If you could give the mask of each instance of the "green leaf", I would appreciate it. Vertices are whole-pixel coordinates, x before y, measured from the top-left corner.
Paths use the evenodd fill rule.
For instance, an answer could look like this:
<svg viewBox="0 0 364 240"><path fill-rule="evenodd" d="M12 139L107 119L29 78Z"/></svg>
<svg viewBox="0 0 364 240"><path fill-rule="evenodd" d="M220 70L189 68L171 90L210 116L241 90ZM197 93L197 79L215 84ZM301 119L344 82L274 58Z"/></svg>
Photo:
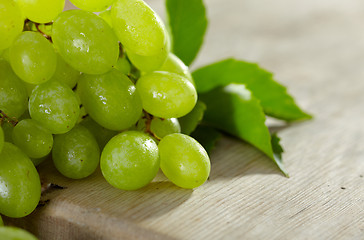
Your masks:
<svg viewBox="0 0 364 240"><path fill-rule="evenodd" d="M172 48L174 53L188 66L192 63L196 56L203 42L204 37L207 27L207 23L206 12L204 4L202 0L166 0L166 7L168 19L170 34L171 32Z"/></svg>
<svg viewBox="0 0 364 240"><path fill-rule="evenodd" d="M185 134L190 135L196 128L203 118L204 112L206 110L206 106L203 102L199 101L198 101L195 106L193 110L188 114L183 117L178 119L181 126L181 132Z"/></svg>
<svg viewBox="0 0 364 240"><path fill-rule="evenodd" d="M265 113L270 116L287 121L293 121L307 119L311 119L310 115L302 111L296 104L293 98L287 93L287 89L275 81L272 74L261 68L256 64L246 62L233 59L227 59L199 69L192 74L195 81L198 92L203 93L220 86L224 86L231 83L238 83L246 85L260 101Z"/></svg>
<svg viewBox="0 0 364 240"><path fill-rule="evenodd" d="M281 162L275 158L271 143L271 137L268 129L265 123L265 115L258 99L242 84L230 84L224 87L219 87L207 92L200 94L200 99L205 103L207 107L204 118L204 123L226 132L248 142L260 150L275 162L282 172L287 176Z"/></svg>
<svg viewBox="0 0 364 240"><path fill-rule="evenodd" d="M208 154L210 154L216 143L222 136L222 135L220 132L213 128L208 126L200 125L196 128L196 130L190 135L194 138L204 147Z"/></svg>
<svg viewBox="0 0 364 240"><path fill-rule="evenodd" d="M280 140L281 140L275 133L271 135L271 142L273 153L274 158L276 163L279 167L280 169L284 169L283 164L282 158L282 154L284 151L284 150L280 144ZM288 178L289 176L287 172L282 170L285 174Z"/></svg>

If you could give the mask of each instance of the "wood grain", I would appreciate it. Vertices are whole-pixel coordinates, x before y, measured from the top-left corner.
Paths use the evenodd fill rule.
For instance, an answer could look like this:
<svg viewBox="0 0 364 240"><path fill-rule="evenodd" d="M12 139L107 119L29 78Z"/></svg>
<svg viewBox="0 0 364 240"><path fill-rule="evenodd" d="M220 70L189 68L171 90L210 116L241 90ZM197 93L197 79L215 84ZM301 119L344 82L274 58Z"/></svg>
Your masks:
<svg viewBox="0 0 364 240"><path fill-rule="evenodd" d="M149 186L137 191L127 192L114 189L104 181L99 171L86 179L78 181L69 180L59 175L49 162L40 167L42 179L68 188L61 190L53 190L42 197L49 202L24 219L6 220L29 229L41 239L266 239L364 239L364 29L364 2L360 0L306 0L243 0L206 0L210 21L206 42L194 67L232 56L259 63L274 72L277 79L289 87L290 91L301 105L315 115L314 120L288 126L276 121L267 121L271 127L277 126L285 148L284 159L291 178L284 178L271 161L252 147L238 140L226 137L219 142L211 157L212 169L209 181L201 187L192 191L174 187L161 173ZM163 1L148 1L161 13Z"/></svg>

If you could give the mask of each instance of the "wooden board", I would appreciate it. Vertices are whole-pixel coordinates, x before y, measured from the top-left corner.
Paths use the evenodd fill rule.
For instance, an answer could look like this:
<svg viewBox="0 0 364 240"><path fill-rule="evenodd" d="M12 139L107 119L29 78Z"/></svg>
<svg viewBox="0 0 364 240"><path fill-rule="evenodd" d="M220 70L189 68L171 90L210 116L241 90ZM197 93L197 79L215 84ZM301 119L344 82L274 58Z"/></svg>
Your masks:
<svg viewBox="0 0 364 240"><path fill-rule="evenodd" d="M43 239L250 239L364 239L364 46L364 2L360 0L306 0L258 0L206 0L210 21L206 42L194 67L232 56L259 63L264 67L274 72L277 79L286 85L301 105L315 115L315 120L278 128L285 148L284 159L291 178L284 178L271 161L252 147L240 141L226 137L219 142L211 157L212 171L208 182L196 190L186 190L175 187L160 174L149 186L137 191L127 192L114 189L104 181L99 171L87 179L76 181L69 180L59 175L49 162L40 167L41 176L46 181L58 184L67 189L50 191L42 197L49 202L24 219L6 220L28 229ZM162 11L162 0L149 1L158 11ZM274 126L282 123L272 122Z"/></svg>

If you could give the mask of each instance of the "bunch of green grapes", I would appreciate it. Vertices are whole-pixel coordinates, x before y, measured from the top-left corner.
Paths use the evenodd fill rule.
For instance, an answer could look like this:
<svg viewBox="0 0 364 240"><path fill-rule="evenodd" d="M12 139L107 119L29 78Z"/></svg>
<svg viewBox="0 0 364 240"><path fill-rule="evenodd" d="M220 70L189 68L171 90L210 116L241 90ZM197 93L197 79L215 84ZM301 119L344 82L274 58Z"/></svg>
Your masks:
<svg viewBox="0 0 364 240"><path fill-rule="evenodd" d="M51 161L59 172L68 178L77 179L89 177L99 166L104 177L112 186L125 190L139 189L151 182L160 168L170 181L183 188L196 188L206 181L210 172L210 160L204 148L195 140L189 136L182 134L178 119L190 113L197 101L197 93L190 71L177 56L170 52L170 42L166 28L158 15L143 0L70 0L79 10L63 11L64 0L47 1L43 0L0 0L0 177L0 214L14 218L26 216L33 211L39 202L41 191L40 178L35 166L45 161ZM0 232L5 231L10 235L17 232L13 229L0 228ZM92 11L104 11L99 16Z"/></svg>

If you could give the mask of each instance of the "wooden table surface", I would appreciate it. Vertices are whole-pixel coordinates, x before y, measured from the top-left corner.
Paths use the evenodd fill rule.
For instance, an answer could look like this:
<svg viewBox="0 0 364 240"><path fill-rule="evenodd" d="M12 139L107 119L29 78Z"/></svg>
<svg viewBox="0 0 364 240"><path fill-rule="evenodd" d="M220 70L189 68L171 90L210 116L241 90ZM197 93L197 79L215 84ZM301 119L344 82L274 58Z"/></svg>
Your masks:
<svg viewBox="0 0 364 240"><path fill-rule="evenodd" d="M212 169L209 181L199 188L192 191L175 187L161 174L148 186L138 191L126 192L112 188L102 177L99 171L87 179L76 181L69 180L59 175L49 162L39 167L43 180L67 187L62 190L53 190L43 196L43 200L51 200L28 217L11 221L29 229L42 239L245 239L364 239L364 36L364 2L360 0L274 0L205 0L210 20L209 28L205 44L193 68L231 56L254 62L274 72L277 79L287 87L303 108L316 115L314 120L283 127L279 133L283 140L285 165L291 176L285 179L269 159L248 144L231 138L223 138L211 155ZM159 12L163 12L163 0L150 0L150 4Z"/></svg>

